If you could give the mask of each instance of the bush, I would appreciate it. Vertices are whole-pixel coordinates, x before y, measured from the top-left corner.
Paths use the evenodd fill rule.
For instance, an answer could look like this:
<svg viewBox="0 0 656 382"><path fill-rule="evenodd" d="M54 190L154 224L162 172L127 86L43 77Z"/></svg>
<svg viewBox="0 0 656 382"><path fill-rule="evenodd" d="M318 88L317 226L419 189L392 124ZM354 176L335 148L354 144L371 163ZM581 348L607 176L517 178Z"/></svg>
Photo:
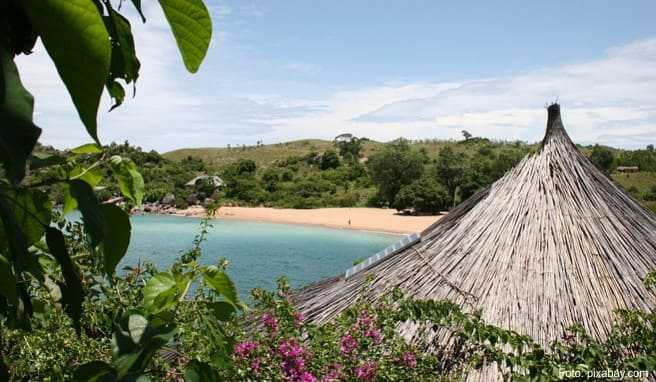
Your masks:
<svg viewBox="0 0 656 382"><path fill-rule="evenodd" d="M647 193L646 192L643 198L646 201L652 201L652 202L656 201L656 184L654 187L653 185Z"/></svg>

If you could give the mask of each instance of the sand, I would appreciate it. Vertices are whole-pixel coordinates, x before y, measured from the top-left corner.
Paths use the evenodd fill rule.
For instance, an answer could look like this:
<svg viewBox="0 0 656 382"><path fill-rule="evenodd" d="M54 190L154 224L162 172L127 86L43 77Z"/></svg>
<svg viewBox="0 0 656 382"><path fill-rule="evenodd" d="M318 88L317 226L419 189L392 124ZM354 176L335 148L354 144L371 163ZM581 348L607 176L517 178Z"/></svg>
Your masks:
<svg viewBox="0 0 656 382"><path fill-rule="evenodd" d="M298 209L279 209L259 207L250 208L246 207L221 207L215 217L219 219L231 219L280 223L324 226L334 228L372 231L403 234L419 232L443 216L409 216L397 215L395 210L389 209L365 208L326 208L302 210ZM200 208L191 208L186 210L181 210L176 214L188 216L204 216L204 210Z"/></svg>

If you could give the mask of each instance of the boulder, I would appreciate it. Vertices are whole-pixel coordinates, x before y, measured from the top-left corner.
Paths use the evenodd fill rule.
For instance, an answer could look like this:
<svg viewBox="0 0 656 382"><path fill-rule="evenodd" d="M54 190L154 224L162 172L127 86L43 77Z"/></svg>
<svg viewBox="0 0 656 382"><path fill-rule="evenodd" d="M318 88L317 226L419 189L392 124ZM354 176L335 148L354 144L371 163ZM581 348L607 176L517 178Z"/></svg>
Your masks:
<svg viewBox="0 0 656 382"><path fill-rule="evenodd" d="M162 204L168 206L175 206L176 200L175 196L171 193L169 193L164 196L161 201Z"/></svg>

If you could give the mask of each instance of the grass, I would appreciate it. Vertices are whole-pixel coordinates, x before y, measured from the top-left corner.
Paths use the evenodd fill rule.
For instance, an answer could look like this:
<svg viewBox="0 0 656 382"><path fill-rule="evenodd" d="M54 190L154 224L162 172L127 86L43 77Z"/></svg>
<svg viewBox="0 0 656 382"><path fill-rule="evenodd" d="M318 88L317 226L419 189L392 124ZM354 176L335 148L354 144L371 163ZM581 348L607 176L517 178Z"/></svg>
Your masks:
<svg viewBox="0 0 656 382"><path fill-rule="evenodd" d="M616 172L611 175L612 179L639 200L645 206L655 212L656 212L656 202L650 201L644 201L643 197L652 187L656 186L656 172L621 173Z"/></svg>

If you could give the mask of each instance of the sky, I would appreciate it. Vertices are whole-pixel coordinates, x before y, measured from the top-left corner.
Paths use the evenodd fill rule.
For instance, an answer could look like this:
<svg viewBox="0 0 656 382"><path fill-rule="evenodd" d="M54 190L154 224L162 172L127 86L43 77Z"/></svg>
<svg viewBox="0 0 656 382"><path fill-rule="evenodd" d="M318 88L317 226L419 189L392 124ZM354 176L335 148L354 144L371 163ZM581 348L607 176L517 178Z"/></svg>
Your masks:
<svg viewBox="0 0 656 382"><path fill-rule="evenodd" d="M99 113L99 136L103 143L128 141L143 148L165 151L186 147L219 147L279 142L307 138L329 139L346 132L385 142L399 137L460 139L462 130L491 139L539 141L544 133L547 103L560 102L565 126L576 143L599 144L636 149L656 142L656 1L449 1L252 1L206 1L213 20L213 38L206 59L198 73L191 75L185 69L163 14L155 1L143 1L147 22L143 25L127 0L121 9L131 20L142 68L134 99L127 96L124 105L109 113L110 99L105 93ZM35 121L43 130L41 143L67 149L90 141L45 49L38 43L33 54L16 58L24 85L35 95Z"/></svg>

